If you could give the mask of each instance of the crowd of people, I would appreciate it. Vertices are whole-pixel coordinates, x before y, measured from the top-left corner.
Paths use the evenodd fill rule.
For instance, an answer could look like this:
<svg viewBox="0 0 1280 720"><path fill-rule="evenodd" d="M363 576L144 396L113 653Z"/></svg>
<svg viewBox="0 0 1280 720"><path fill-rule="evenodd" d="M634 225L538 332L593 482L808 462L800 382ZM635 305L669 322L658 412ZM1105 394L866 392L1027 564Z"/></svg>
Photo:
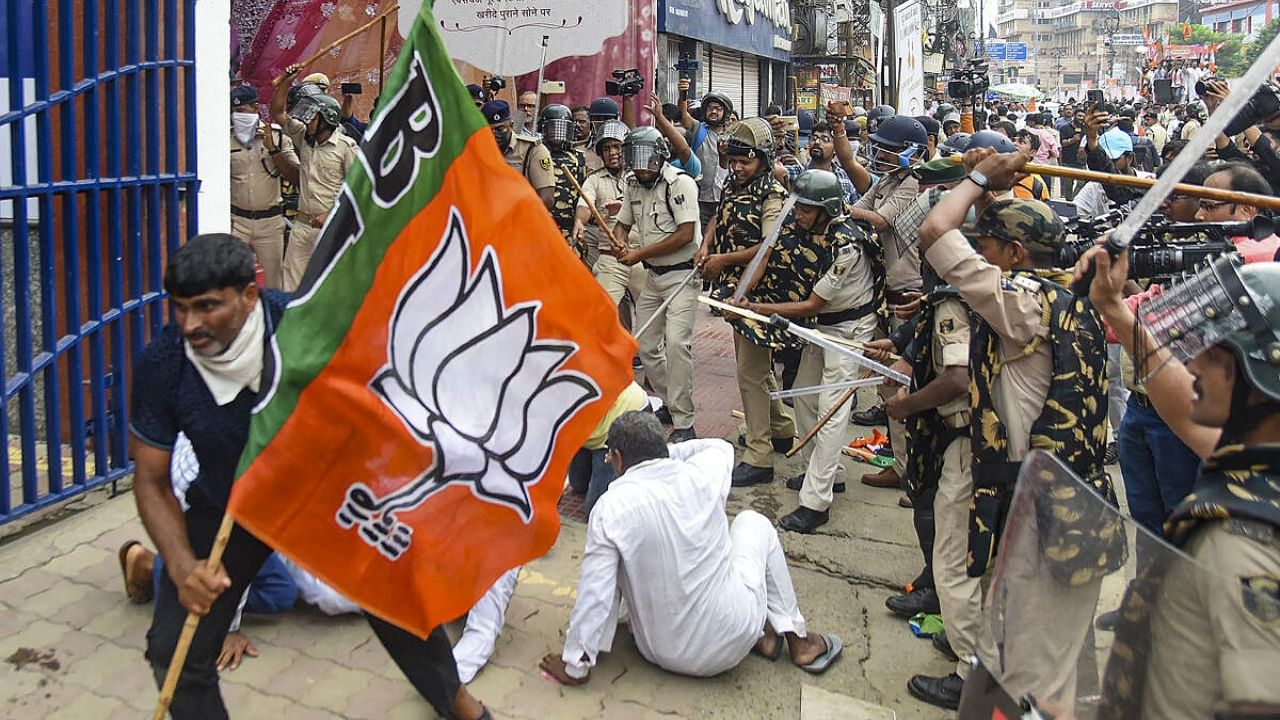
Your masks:
<svg viewBox="0 0 1280 720"><path fill-rule="evenodd" d="M921 553L921 568L887 607L905 618L939 614L946 625L933 644L957 664L950 675L904 677L912 695L953 710L978 657L1011 691L1069 711L1077 700L1076 665L1100 590L1098 578L1034 589L1046 612L1059 607L1062 620L1036 626L1037 642L997 643L983 626L983 600L1020 464L1032 449L1049 449L1103 499L1117 501L1108 463L1118 460L1127 510L1152 533L1176 525L1168 537L1194 555L1224 531L1249 577L1280 578L1279 507L1280 357L1278 237L1240 236L1211 270L1241 277L1248 292L1215 309L1244 317L1193 354L1145 329L1140 308L1162 294L1162 284L1128 276L1128 258L1091 249L1076 268L1067 225L1131 207L1142 190L1026 172L1028 162L1125 175L1157 174L1230 93L1225 84L1209 80L1197 101L1168 106L1097 102L1062 104L1057 116L999 102L936 103L920 117L833 102L818 117L801 110L794 130L782 108L740 118L730 97L713 91L695 99L683 79L675 103L636 106L632 95L573 108L521 93L515 110L479 85L468 87L509 167L523 176L638 338L637 375L576 457L567 484L587 497L589 516L577 598L562 651L542 658L541 669L567 686L584 683L623 617L645 658L670 672L710 677L755 653L823 673L842 655L842 638L806 627L777 532L817 533L841 507L849 423L886 426L893 462L859 481L904 493ZM292 68L269 101L270 124L259 118L253 90L232 89L232 235L199 235L171 257L165 280L178 324L150 346L141 368L164 383L133 395L137 504L164 565L136 542L120 550L130 597L157 604L147 657L162 675L185 609L206 614L173 705L174 717L224 717L215 674L248 650L241 638L219 656L237 607L263 601L270 549L238 530L236 560L220 575L201 565L243 444L263 359L250 346L270 331L305 270L311 247L359 147L327 85ZM1280 631L1271 615L1241 606L1237 587L1198 589L1210 651L1175 661L1198 666L1196 695L1151 717L1208 717L1212 707L1280 708L1273 672L1280 658ZM475 643L452 651L440 633L423 642L371 616L369 623L416 687L445 717L487 717L463 686L488 659L516 582L515 570L499 581L468 619ZM1255 96L1247 121L1233 123L1182 182L1267 196L1280 172L1280 89L1265 87ZM696 437L692 342L702 299L731 327L745 431L737 443ZM731 489L767 484L797 443L806 469L784 483L798 494L777 524L750 510L729 521L724 506ZM1241 222L1259 216L1259 206L1173 193L1161 209L1169 222ZM1187 505L1206 485L1243 482L1251 483L1214 515ZM852 385L868 376L882 378L879 406L855 414ZM179 434L189 437L199 469L187 486L174 482ZM297 207L283 252L286 185L297 186ZM1072 282L1092 262L1098 275L1088 291ZM787 403L774 396L782 388L816 388ZM1153 662L1150 687L1168 687L1166 669ZM283 576L309 588L315 581L294 567ZM1099 618L1102 631L1119 623L1117 611ZM1090 612L1081 625L1067 608Z"/></svg>

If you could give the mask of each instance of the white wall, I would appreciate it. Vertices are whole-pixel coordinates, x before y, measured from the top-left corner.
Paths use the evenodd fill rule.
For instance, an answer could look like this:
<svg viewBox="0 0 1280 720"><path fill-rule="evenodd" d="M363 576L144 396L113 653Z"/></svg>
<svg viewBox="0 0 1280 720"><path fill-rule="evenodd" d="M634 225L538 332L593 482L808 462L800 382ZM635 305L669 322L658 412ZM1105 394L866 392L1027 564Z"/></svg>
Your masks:
<svg viewBox="0 0 1280 720"><path fill-rule="evenodd" d="M230 232L230 151L228 126L229 122L230 14L231 0L197 0L195 24L196 96L195 100L197 156L197 175L199 179L199 231L203 233L214 232Z"/></svg>

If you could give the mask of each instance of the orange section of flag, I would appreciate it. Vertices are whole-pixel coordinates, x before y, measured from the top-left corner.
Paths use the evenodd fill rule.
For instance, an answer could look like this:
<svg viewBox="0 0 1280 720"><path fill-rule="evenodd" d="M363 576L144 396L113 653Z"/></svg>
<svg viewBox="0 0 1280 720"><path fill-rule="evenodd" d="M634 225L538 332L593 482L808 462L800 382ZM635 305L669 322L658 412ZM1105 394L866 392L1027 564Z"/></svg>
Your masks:
<svg viewBox="0 0 1280 720"><path fill-rule="evenodd" d="M229 510L243 526L369 611L424 637L434 626L462 616L500 574L549 550L559 532L557 505L569 461L631 378L635 341L619 325L615 306L566 244L525 180L506 166L487 130L480 130L447 170L442 187L384 254L374 282L349 331L323 372L301 393L293 413L236 484ZM545 466L539 478L519 480L518 473ZM465 247L466 268L446 262Z"/></svg>

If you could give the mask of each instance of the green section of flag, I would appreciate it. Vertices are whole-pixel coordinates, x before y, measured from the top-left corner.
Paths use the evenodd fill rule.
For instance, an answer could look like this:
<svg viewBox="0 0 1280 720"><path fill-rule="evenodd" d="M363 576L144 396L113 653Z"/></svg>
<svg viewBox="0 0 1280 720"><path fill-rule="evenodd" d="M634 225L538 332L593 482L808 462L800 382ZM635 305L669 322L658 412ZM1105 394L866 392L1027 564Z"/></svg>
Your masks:
<svg viewBox="0 0 1280 720"><path fill-rule="evenodd" d="M381 95L392 99L409 79L415 52L420 54L439 105L442 126L439 151L431 158L421 158L414 186L390 208L381 208L372 198L372 182L361 162L357 161L344 180L358 207L363 229L358 241L341 250L330 262L327 276L319 282L305 299L294 299L275 334L276 364L274 392L255 413L237 474L242 474L278 432L294 409L301 393L323 371L345 337L365 299L386 252L406 225L437 196L447 171L474 133L487 127L463 85L439 35L428 2L424 4ZM351 228L330 227L331 231L351 232Z"/></svg>

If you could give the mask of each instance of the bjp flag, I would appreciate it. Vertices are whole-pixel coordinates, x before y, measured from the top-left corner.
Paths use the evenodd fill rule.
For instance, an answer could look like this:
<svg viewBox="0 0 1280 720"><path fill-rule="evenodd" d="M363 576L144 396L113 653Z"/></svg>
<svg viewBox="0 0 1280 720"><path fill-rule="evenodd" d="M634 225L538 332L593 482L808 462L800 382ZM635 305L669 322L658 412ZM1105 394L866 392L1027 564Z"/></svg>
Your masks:
<svg viewBox="0 0 1280 720"><path fill-rule="evenodd" d="M437 625L461 616L504 571L546 553L558 535L557 505L570 459L631 379L635 341L621 328L614 306L561 236L528 182L507 166L483 118L472 104L435 29L429 3L424 3L368 129L301 285L271 341L261 401L256 408L228 510L242 526L372 613L424 637Z"/></svg>

